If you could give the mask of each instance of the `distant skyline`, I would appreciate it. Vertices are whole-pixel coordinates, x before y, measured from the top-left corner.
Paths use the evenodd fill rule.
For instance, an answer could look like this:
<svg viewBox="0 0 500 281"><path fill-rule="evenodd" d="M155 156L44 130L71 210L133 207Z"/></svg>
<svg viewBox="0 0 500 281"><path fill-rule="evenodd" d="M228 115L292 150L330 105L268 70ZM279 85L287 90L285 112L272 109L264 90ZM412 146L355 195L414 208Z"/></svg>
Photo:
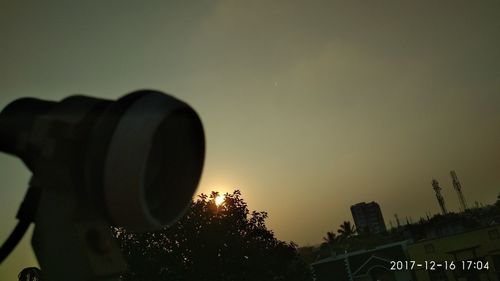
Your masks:
<svg viewBox="0 0 500 281"><path fill-rule="evenodd" d="M326 232L337 229L344 219L352 222L349 206L364 201L379 202L386 224L397 213L401 219L441 212L430 183L433 178L439 181L448 210L457 212L459 204L448 172L455 170L462 183L465 197L471 206L476 201L491 205L500 191L500 26L500 1L355 1L155 1L126 3L112 0L71 2L58 1L30 2L0 1L0 108L17 98L29 96L56 101L75 93L114 99L139 88L153 88L167 92L191 104L201 116L207 136L206 163L198 193L241 191L251 210L269 212L268 225L280 240L294 241L301 245L320 243ZM4 240L15 224L15 214L26 189L29 173L18 160L3 154L0 158L0 241ZM0 270L0 280L14 280L16 268L34 263L33 255L26 240Z"/></svg>

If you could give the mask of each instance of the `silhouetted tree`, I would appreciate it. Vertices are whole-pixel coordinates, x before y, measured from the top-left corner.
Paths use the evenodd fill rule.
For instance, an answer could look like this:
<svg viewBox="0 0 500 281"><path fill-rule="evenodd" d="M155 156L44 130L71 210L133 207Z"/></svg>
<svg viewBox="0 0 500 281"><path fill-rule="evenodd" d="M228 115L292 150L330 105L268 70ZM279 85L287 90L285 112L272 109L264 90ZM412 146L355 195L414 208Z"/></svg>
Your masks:
<svg viewBox="0 0 500 281"><path fill-rule="evenodd" d="M297 250L301 258L306 264L310 264L315 261L318 257L320 250L318 247L312 246L305 246L303 247L299 247Z"/></svg>
<svg viewBox="0 0 500 281"><path fill-rule="evenodd" d="M340 226L340 227L337 232L340 234L340 238L343 239L348 239L352 237L356 232L355 227L351 225L351 222L349 221L344 221Z"/></svg>
<svg viewBox="0 0 500 281"><path fill-rule="evenodd" d="M266 228L265 221L267 217L267 212L250 212L239 191L235 191L231 194L226 194L223 204L216 206L215 199L218 194L214 192L209 196L202 194L192 203L187 212L179 221L157 233L134 234L122 229L114 229L115 235L119 241L129 265L129 273L123 276L123 280L130 281L183 280L239 280L244 281L257 280L261 281L272 280L312 280L310 270L300 258L295 244L277 240L272 231Z"/></svg>
<svg viewBox="0 0 500 281"><path fill-rule="evenodd" d="M366 228L365 231L361 231L357 230L357 235L353 236L351 240L355 240L351 244L351 250L364 249L370 249L377 246L393 242L391 236L378 233L374 233L368 228Z"/></svg>
<svg viewBox="0 0 500 281"><path fill-rule="evenodd" d="M322 238L324 242L320 245L320 249L318 258L323 258L331 256L336 250L338 246L338 241L337 237L334 232L327 232L325 237Z"/></svg>
<svg viewBox="0 0 500 281"><path fill-rule="evenodd" d="M352 246L353 248L352 238L356 232L355 228L351 225L350 221L344 221L340 226L338 230L337 231L339 234L338 239L339 243L339 247L344 251L347 250L351 250Z"/></svg>
<svg viewBox="0 0 500 281"><path fill-rule="evenodd" d="M331 232L327 232L325 237L323 237L324 242L331 245L335 244L336 240L336 236L335 233Z"/></svg>

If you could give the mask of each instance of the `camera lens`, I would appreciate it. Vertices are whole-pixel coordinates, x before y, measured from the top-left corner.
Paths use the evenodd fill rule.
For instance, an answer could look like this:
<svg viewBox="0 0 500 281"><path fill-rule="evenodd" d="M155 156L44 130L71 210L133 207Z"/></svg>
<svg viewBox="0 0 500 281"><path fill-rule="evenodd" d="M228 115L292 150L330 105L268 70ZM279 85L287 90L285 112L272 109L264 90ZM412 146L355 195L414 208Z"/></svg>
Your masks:
<svg viewBox="0 0 500 281"><path fill-rule="evenodd" d="M201 173L203 158L202 143L203 137L198 118L192 111L181 109L169 114L161 124L156 131L146 164L144 184L145 199L150 212L153 216L163 223L167 224L171 222L181 215L186 207L186 202L189 202L197 185L199 179L196 175Z"/></svg>
<svg viewBox="0 0 500 281"><path fill-rule="evenodd" d="M195 111L188 105L172 97L156 91L138 91L119 99L101 118L105 124L107 120L115 120L111 125L102 127L99 131L112 132L108 135L109 143L100 151L104 151L102 179L102 188L105 208L112 222L116 225L123 226L133 231L147 231L156 230L171 223L182 214L184 209L188 206L200 180L204 158L205 142L201 121Z"/></svg>

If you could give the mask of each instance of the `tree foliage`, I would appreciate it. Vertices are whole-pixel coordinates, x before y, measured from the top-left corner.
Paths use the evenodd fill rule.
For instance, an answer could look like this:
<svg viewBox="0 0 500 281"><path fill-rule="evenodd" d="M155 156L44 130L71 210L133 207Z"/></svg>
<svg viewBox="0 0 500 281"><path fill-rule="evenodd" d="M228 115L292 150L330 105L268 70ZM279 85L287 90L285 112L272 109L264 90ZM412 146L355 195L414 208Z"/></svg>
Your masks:
<svg viewBox="0 0 500 281"><path fill-rule="evenodd" d="M348 239L352 237L356 232L356 230L354 226L352 226L350 221L344 221L339 227L338 231L337 232L339 233L340 239Z"/></svg>
<svg viewBox="0 0 500 281"><path fill-rule="evenodd" d="M325 243L333 245L334 244L338 241L337 240L336 234L330 231L328 232L327 232L325 237L323 237L323 240Z"/></svg>
<svg viewBox="0 0 500 281"><path fill-rule="evenodd" d="M353 251L361 249L369 249L389 241L378 234L371 233L368 228L364 231L359 231L352 225L350 221L344 221L339 227L337 231L338 235L333 232L327 232L325 237L322 238L324 242L320 245L320 249L318 257L320 259L334 255L344 253L347 251Z"/></svg>
<svg viewBox="0 0 500 281"><path fill-rule="evenodd" d="M226 194L223 204L217 206L214 201L218 194L214 192L209 196L202 194L196 200L192 202L187 212L179 221L159 232L154 233L134 234L120 228L114 229L114 233L119 242L129 264L129 273L122 277L124 281L186 280L257 280L261 281L270 280L312 280L310 270L300 258L297 252L297 246L293 243L287 243L276 239L273 232L266 227L265 223L267 212L250 212L239 191L235 191L231 194Z"/></svg>

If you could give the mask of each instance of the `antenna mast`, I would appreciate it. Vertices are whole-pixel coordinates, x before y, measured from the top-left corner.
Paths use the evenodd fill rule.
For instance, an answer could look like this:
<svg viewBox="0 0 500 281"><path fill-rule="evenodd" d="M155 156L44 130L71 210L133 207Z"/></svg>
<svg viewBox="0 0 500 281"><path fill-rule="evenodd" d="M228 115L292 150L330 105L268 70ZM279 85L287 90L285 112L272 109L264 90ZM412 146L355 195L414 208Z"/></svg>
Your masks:
<svg viewBox="0 0 500 281"><path fill-rule="evenodd" d="M436 197L440 206L443 215L446 215L447 214L447 210L445 204L443 196L442 197L441 192L442 188L439 185L438 181L434 179L432 181L433 190L435 191Z"/></svg>
<svg viewBox="0 0 500 281"><path fill-rule="evenodd" d="M452 178L453 185L458 195L461 211L464 211L468 209L467 206L467 202L466 204L465 198L462 192L462 187L458 178L455 171L453 170L449 172Z"/></svg>

